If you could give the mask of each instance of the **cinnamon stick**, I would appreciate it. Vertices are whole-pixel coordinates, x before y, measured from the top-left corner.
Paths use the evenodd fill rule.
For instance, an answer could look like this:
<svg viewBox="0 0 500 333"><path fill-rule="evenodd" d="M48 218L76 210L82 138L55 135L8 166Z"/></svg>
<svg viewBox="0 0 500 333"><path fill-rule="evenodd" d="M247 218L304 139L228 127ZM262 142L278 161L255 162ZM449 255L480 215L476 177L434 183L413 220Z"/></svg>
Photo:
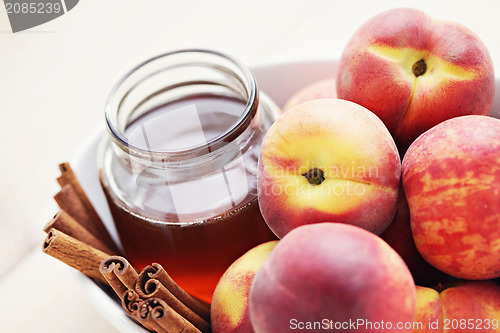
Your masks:
<svg viewBox="0 0 500 333"><path fill-rule="evenodd" d="M128 290L123 294L119 295L122 301L122 307L130 317L131 317L148 329L152 331L163 332L162 328L150 318L147 318L147 313L145 316L141 316L141 306L144 302L134 290Z"/></svg>
<svg viewBox="0 0 500 333"><path fill-rule="evenodd" d="M43 230L47 233L50 229L54 228L95 248L104 252L114 254L113 250L103 243L76 221L76 220L63 210L60 210L46 225Z"/></svg>
<svg viewBox="0 0 500 333"><path fill-rule="evenodd" d="M42 251L78 270L84 274L103 283L107 284L107 282L99 270L99 266L102 261L111 256L107 253L105 253L74 238L54 228L50 229L46 238L43 244Z"/></svg>
<svg viewBox="0 0 500 333"><path fill-rule="evenodd" d="M74 189L81 201L90 218L96 221L101 221L100 218L94 208L84 191L69 163L65 162L60 164L59 168L61 175L57 180L61 188L67 185L71 185Z"/></svg>
<svg viewBox="0 0 500 333"><path fill-rule="evenodd" d="M159 280L150 278L141 272L137 281L136 291L141 298L146 299L152 299L150 298L160 299L164 301L176 312L191 323L201 331L204 332L210 332L210 326L209 322L200 316L182 302L165 287Z"/></svg>
<svg viewBox="0 0 500 333"><path fill-rule="evenodd" d="M113 271L114 271L116 266L117 266L116 263L112 263L108 266L107 267L103 267L103 263L106 261L102 261L104 262L101 262L100 269L99 267L101 273L108 283L110 285L117 295L122 295L126 293L129 289L123 284Z"/></svg>
<svg viewBox="0 0 500 333"><path fill-rule="evenodd" d="M68 185L63 186L59 192L53 196L55 200L61 209L65 211L70 215L91 233L96 237L100 239L99 231L94 225L91 218L87 213L85 207L78 196L75 189L71 184L66 184Z"/></svg>
<svg viewBox="0 0 500 333"><path fill-rule="evenodd" d="M118 296L124 295L127 290L134 290L138 276L138 274L135 270L124 257L118 256L112 256L107 258L101 262L99 269L101 273L111 286Z"/></svg>
<svg viewBox="0 0 500 333"><path fill-rule="evenodd" d="M144 268L139 277L139 281L141 281L141 287L146 285L148 279L156 279L160 281L162 285L166 287L173 295L189 308L208 322L210 322L210 304L202 301L190 295L175 282L161 265L157 263L153 263L153 264Z"/></svg>
<svg viewBox="0 0 500 333"><path fill-rule="evenodd" d="M144 302L134 290L128 290L123 293L123 294L119 295L122 300L122 306L126 312L131 313L137 310L138 312L140 304Z"/></svg>
<svg viewBox="0 0 500 333"><path fill-rule="evenodd" d="M144 301L139 308L143 311L142 315L147 312L147 317L152 319L153 322L156 323L168 333L199 333L204 332L197 329L194 325L179 314L162 299L152 298Z"/></svg>
<svg viewBox="0 0 500 333"><path fill-rule="evenodd" d="M55 198L60 207L71 215L96 237L113 250L113 253L120 253L115 243L84 191L69 163L66 162L59 165L61 176L57 178L57 180L61 187L63 192L64 188L69 185L73 190L64 190L66 191L75 192L70 194L72 199L68 204L72 205L75 204L74 195L80 200L76 208L72 209L66 206L64 195L57 195ZM66 207L61 207L60 200L65 206Z"/></svg>

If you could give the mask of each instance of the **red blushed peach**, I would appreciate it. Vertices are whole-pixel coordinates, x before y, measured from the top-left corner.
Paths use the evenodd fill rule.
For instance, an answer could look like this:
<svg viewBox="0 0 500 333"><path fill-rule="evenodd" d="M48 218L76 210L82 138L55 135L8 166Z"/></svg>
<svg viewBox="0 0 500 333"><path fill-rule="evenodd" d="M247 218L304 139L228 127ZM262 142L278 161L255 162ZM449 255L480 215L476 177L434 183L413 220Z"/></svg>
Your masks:
<svg viewBox="0 0 500 333"><path fill-rule="evenodd" d="M478 37L468 29L456 23L437 20L416 9L400 9L388 10L376 16L361 26L348 43L340 59L337 76L337 90L338 98L346 99L364 106L379 116L392 134L402 153L420 134L441 122L450 118L465 115L486 115L490 113L493 102L495 87L493 65L488 50Z"/></svg>
<svg viewBox="0 0 500 333"><path fill-rule="evenodd" d="M444 283L448 281L450 277L432 266L424 260L418 251L415 245L411 229L410 216L408 205L404 191L400 185L397 213L392 223L380 236L385 241L400 255L407 265L414 279L415 283L421 286L431 286L440 283Z"/></svg>
<svg viewBox="0 0 500 333"><path fill-rule="evenodd" d="M336 87L335 79L327 79L315 82L309 85L296 92L285 104L282 110L284 112L289 109L297 105L311 100L327 98L337 98Z"/></svg>
<svg viewBox="0 0 500 333"><path fill-rule="evenodd" d="M500 277L500 120L484 116L464 116L448 120L434 127L419 137L411 146L404 157L402 179L410 210L412 231L417 249L426 261L443 272L458 278L476 280Z"/></svg>
<svg viewBox="0 0 500 333"><path fill-rule="evenodd" d="M336 99L319 99L300 104L287 111L271 126L264 139L259 162L258 185L258 196L261 212L269 227L278 237L282 237L293 228L305 224L330 221L355 224L377 234L386 229L395 216L400 175L400 158L393 140L383 123L371 112L355 103Z"/></svg>
<svg viewBox="0 0 500 333"><path fill-rule="evenodd" d="M211 307L211 324L213 333L249 333L253 332L248 313L248 300L251 284L255 275L264 263L273 249L279 241L270 241L257 246L250 250L234 262L223 275L218 283L213 295Z"/></svg>
<svg viewBox="0 0 500 333"><path fill-rule="evenodd" d="M384 323L389 332L410 332L411 328L396 328L398 322L413 322L415 314L415 288L410 272L398 254L386 243L374 234L356 226L337 223L320 223L298 227L291 231L280 241L255 277L250 290L250 318L255 331L261 333L287 332L291 331L304 332L327 330L332 331L361 333L375 331L367 323ZM340 327L334 325L357 320L365 321L355 328L347 326Z"/></svg>
<svg viewBox="0 0 500 333"><path fill-rule="evenodd" d="M435 333L448 332L461 333L482 332L487 333L500 332L500 286L490 281L462 281L450 286L439 293L434 289L416 286L417 304L417 312L415 320L416 325L422 325L419 327L415 326L414 333Z"/></svg>
<svg viewBox="0 0 500 333"><path fill-rule="evenodd" d="M468 281L459 283L457 286L448 288L441 292L440 296L443 312L443 332L452 331L458 333L483 332L487 333L500 332L500 287L494 283L489 281ZM449 324L447 331L445 324Z"/></svg>

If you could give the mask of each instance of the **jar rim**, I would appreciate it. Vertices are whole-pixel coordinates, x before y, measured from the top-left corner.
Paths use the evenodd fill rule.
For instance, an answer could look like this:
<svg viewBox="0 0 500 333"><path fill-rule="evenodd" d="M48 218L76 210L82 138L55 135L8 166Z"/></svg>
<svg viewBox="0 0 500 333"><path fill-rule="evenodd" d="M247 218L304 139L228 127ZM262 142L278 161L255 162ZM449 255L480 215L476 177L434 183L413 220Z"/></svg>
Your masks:
<svg viewBox="0 0 500 333"><path fill-rule="evenodd" d="M106 126L112 137L114 142L122 149L133 155L159 161L178 160L197 157L205 155L222 147L238 138L250 124L254 118L257 112L259 103L257 83L251 71L238 60L221 52L207 49L183 49L179 50L166 52L150 58L138 64L121 77L119 81L115 84L108 97L105 107L105 114ZM243 78L249 86L248 99L245 108L236 122L230 127L220 134L203 143L190 147L178 149L161 150L161 151L145 149L129 141L119 128L112 118L113 105L118 95L118 91L131 76L150 64L163 58L184 53L189 54L197 53L202 54L206 54L218 57L231 63L243 74Z"/></svg>

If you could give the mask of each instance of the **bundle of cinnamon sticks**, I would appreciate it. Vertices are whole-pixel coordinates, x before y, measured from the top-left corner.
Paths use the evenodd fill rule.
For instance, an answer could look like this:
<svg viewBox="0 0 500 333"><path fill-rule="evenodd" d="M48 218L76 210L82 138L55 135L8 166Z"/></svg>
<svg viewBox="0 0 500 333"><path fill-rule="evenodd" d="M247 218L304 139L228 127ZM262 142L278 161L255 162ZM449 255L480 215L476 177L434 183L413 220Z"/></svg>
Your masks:
<svg viewBox="0 0 500 333"><path fill-rule="evenodd" d="M180 333L210 332L210 305L186 293L168 274L161 265L154 263L138 273L122 255L85 193L69 164L63 163L58 166L62 174L57 180L62 188L54 197L61 210L47 223L44 230L48 233L41 250L46 253L113 289L120 299L126 313L149 330L157 332Z"/></svg>
<svg viewBox="0 0 500 333"><path fill-rule="evenodd" d="M189 295L174 282L160 264L154 264L144 268L139 275L126 259L120 256L112 256L103 261L100 266L100 271L116 293L121 298L122 306L128 314L150 330L158 332L183 332L187 333L204 332L210 332L210 308L208 304Z"/></svg>

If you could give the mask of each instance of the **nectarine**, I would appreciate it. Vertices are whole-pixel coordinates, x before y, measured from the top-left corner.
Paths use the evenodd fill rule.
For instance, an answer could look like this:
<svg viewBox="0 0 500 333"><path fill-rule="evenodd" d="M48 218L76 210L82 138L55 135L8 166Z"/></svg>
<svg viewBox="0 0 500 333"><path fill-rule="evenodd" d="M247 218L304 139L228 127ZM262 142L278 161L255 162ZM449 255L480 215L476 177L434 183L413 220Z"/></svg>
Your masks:
<svg viewBox="0 0 500 333"><path fill-rule="evenodd" d="M264 263L273 249L279 241L271 241L258 245L250 250L238 259L228 268L219 281L212 297L211 312L212 333L251 333L253 332L248 313L248 300L251 284L255 275Z"/></svg>
<svg viewBox="0 0 500 333"><path fill-rule="evenodd" d="M282 113L293 107L297 105L311 100L327 98L337 98L336 87L336 82L334 78L326 79L314 82L306 86L295 93L289 98L282 109Z"/></svg>
<svg viewBox="0 0 500 333"><path fill-rule="evenodd" d="M416 324L414 333L433 333L452 332L457 333L464 332L468 333L473 332L496 333L500 332L500 286L490 281L463 281L447 287L439 293L434 289L416 286L416 290L417 298L417 312L415 322Z"/></svg>
<svg viewBox="0 0 500 333"><path fill-rule="evenodd" d="M423 132L449 118L465 115L489 115L492 106L495 88L493 65L487 48L475 34L468 29L456 23L437 20L416 9L403 9L399 8L383 12L362 25L350 40L341 57L337 75L337 90L338 98L346 99L364 106L379 116L393 135L398 146L402 152Z"/></svg>
<svg viewBox="0 0 500 333"><path fill-rule="evenodd" d="M378 234L385 230L395 216L400 175L400 158L393 140L383 123L371 112L355 103L336 99L319 99L300 104L287 111L271 126L264 139L259 162L258 185L258 196L261 212L269 227L278 237L282 237L293 228L305 224L330 221L355 224Z"/></svg>
<svg viewBox="0 0 500 333"><path fill-rule="evenodd" d="M434 127L423 134L411 145L403 159L402 180L409 206L412 231L417 249L426 261L447 274L464 279L490 279L500 276L500 119L484 116L464 116L448 120Z"/></svg>
<svg viewBox="0 0 500 333"><path fill-rule="evenodd" d="M398 327L397 323L410 323L414 321L416 300L415 288L410 272L398 254L386 243L374 234L356 226L337 223L319 223L299 227L291 231L280 241L253 280L250 292L250 318L255 331L261 333L269 333L295 331L300 332L323 331L354 332L358 333L379 331L394 332L411 332L411 327Z"/></svg>
<svg viewBox="0 0 500 333"><path fill-rule="evenodd" d="M416 248L411 229L410 214L408 205L404 191L400 185L398 205L397 213L391 225L379 236L385 241L400 255L407 265L414 279L415 283L421 286L432 286L441 283L447 282L450 278L449 276L435 268L424 260Z"/></svg>

